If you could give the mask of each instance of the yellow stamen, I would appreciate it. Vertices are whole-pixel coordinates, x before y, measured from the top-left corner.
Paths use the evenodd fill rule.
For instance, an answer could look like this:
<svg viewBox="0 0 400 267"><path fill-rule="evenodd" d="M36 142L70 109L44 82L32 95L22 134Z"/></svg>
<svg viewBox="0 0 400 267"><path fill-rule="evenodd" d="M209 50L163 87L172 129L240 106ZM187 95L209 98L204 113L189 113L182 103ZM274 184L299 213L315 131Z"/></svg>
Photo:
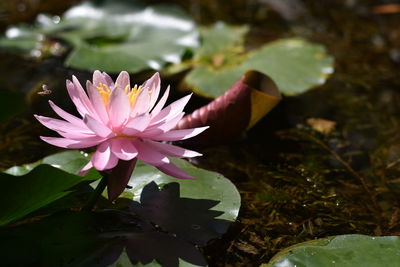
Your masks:
<svg viewBox="0 0 400 267"><path fill-rule="evenodd" d="M136 85L131 89L128 88L131 86L127 85L124 89L124 91L127 95L130 102L131 106L134 106L136 99L141 90L143 89L142 86L138 86ZM101 84L97 87L96 87L106 107L107 107L108 109L111 92L111 91L107 85L102 83L99 83Z"/></svg>
<svg viewBox="0 0 400 267"><path fill-rule="evenodd" d="M142 86L139 86L139 88L136 84L131 90L128 94L127 92L128 97L130 101L131 106L134 106L136 99L138 95L142 89Z"/></svg>
<svg viewBox="0 0 400 267"><path fill-rule="evenodd" d="M98 92L99 92L101 97L103 101L106 106L107 107L108 107L109 99L111 94L111 90L109 89L108 85L101 83L100 84L97 88Z"/></svg>

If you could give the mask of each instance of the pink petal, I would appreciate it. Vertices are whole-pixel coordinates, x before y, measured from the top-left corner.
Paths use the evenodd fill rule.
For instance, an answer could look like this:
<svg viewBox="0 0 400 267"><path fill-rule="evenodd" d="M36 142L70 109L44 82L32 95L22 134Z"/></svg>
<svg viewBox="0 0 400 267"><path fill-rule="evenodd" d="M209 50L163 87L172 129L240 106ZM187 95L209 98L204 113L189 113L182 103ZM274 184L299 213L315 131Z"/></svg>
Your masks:
<svg viewBox="0 0 400 267"><path fill-rule="evenodd" d="M76 132L72 131L64 131L60 130L56 132L63 137L69 139L80 140L84 141L82 140L95 137L97 136L93 133L89 134Z"/></svg>
<svg viewBox="0 0 400 267"><path fill-rule="evenodd" d="M156 136L166 132L174 128L182 118L184 116L184 112L181 113L174 118L170 120L167 122L160 122L157 124L149 127L142 133L136 133L136 135L146 137Z"/></svg>
<svg viewBox="0 0 400 267"><path fill-rule="evenodd" d="M190 94L186 96L180 99L179 99L160 111L157 115L152 118L151 125L156 124L162 121L164 121L174 117L178 114L181 113L188 102L192 94Z"/></svg>
<svg viewBox="0 0 400 267"><path fill-rule="evenodd" d="M101 85L99 84L104 84L109 85L104 75L98 70L97 70L93 73L93 77L92 80L93 84L95 87L99 87Z"/></svg>
<svg viewBox="0 0 400 267"><path fill-rule="evenodd" d="M179 179L193 179L194 177L188 174L182 170L172 163L167 163L169 164L165 164L158 166L156 166L157 168L158 169L166 174Z"/></svg>
<svg viewBox="0 0 400 267"><path fill-rule="evenodd" d="M72 77L73 83L79 99L82 104L85 108L91 115L96 117L97 115L92 104L89 99L88 96L82 87L77 78L73 75Z"/></svg>
<svg viewBox="0 0 400 267"><path fill-rule="evenodd" d="M131 113L131 117L134 117L140 115L149 111L150 107L150 98L149 89L147 88L142 88L137 97L136 98L135 103L132 109Z"/></svg>
<svg viewBox="0 0 400 267"><path fill-rule="evenodd" d="M90 113L89 112L85 106L83 104L79 97L79 95L73 83L69 80L67 80L66 83L67 90L71 99L76 107L77 109L77 110L82 117L86 114Z"/></svg>
<svg viewBox="0 0 400 267"><path fill-rule="evenodd" d="M207 126L205 127L193 128L191 129L173 130L163 133L160 134L156 136L155 135L150 137L150 136L148 137L154 140L165 141L173 141L184 140L195 136L199 134L208 128L210 128Z"/></svg>
<svg viewBox="0 0 400 267"><path fill-rule="evenodd" d="M130 136L136 135L137 133L141 132L146 129L150 122L150 116L146 113L141 116L136 117L130 120L125 126L123 130L123 134Z"/></svg>
<svg viewBox="0 0 400 267"><path fill-rule="evenodd" d="M156 127L159 129L163 131L164 132L166 132L176 127L176 126L186 113L182 112L181 113L175 116L175 118L172 118L167 121L161 123Z"/></svg>
<svg viewBox="0 0 400 267"><path fill-rule="evenodd" d="M169 94L170 87L168 86L164 94L157 104L153 109L151 112L151 114L153 117L157 115L161 110L164 106L168 98Z"/></svg>
<svg viewBox="0 0 400 267"><path fill-rule="evenodd" d="M84 176L93 166L93 165L91 161L90 161L79 171L78 175L80 176Z"/></svg>
<svg viewBox="0 0 400 267"><path fill-rule="evenodd" d="M67 112L62 109L55 104L50 100L49 99L49 103L51 107L55 112L57 115L69 122L78 126L85 127L86 127L84 124L82 119L78 118Z"/></svg>
<svg viewBox="0 0 400 267"><path fill-rule="evenodd" d="M137 150L133 144L131 139L127 138L116 138L111 140L111 149L112 153L122 160L130 160L134 158L138 155L138 151Z"/></svg>
<svg viewBox="0 0 400 267"><path fill-rule="evenodd" d="M143 83L142 87L146 87L149 88L150 96L150 100L149 109L151 109L155 104L158 98L160 90L160 85L161 83L159 73L157 72L149 79Z"/></svg>
<svg viewBox="0 0 400 267"><path fill-rule="evenodd" d="M89 115L85 115L84 120L84 122L88 128L92 130L97 135L101 137L110 137L113 133L110 129L100 122L99 122L95 119Z"/></svg>
<svg viewBox="0 0 400 267"><path fill-rule="evenodd" d="M114 87L114 83L112 79L107 73L103 72L102 73L103 77L106 83L109 87L111 90L111 87Z"/></svg>
<svg viewBox="0 0 400 267"><path fill-rule="evenodd" d="M61 120L47 117L43 116L34 115L37 120L46 127L52 130L57 131L61 131L66 132L71 131L78 133L82 133L83 135L92 133L92 131L85 126L82 126L74 124Z"/></svg>
<svg viewBox="0 0 400 267"><path fill-rule="evenodd" d="M104 141L104 138L97 137L89 138L81 140L74 140L65 138L53 137L46 137L40 136L41 139L46 142L52 145L64 148L78 149L85 148L97 145L98 144L103 141Z"/></svg>
<svg viewBox="0 0 400 267"><path fill-rule="evenodd" d="M164 154L175 157L185 157L187 158L201 156L203 155L199 153L198 152L186 149L176 146L164 143L156 142L151 140L147 140L145 141L155 149Z"/></svg>
<svg viewBox="0 0 400 267"><path fill-rule="evenodd" d="M99 92L98 91L90 81L87 81L86 87L91 101L98 116L104 124L108 124L109 120L109 119L105 104L102 99Z"/></svg>
<svg viewBox="0 0 400 267"><path fill-rule="evenodd" d="M127 95L123 90L119 88L115 88L112 92L110 98L109 111L109 115L110 121L113 126L114 127L118 128L119 127L128 120L130 112L130 102Z"/></svg>
<svg viewBox="0 0 400 267"><path fill-rule="evenodd" d="M98 146L96 151L92 157L91 160L94 167L98 170L104 170L111 169L117 165L118 161L118 159L111 151L110 143L108 142L103 142Z"/></svg>
<svg viewBox="0 0 400 267"><path fill-rule="evenodd" d="M135 140L134 143L135 147L137 148L138 152L137 158L151 165L155 166L159 166L170 162L168 158L166 156L154 149L150 146L138 140Z"/></svg>
<svg viewBox="0 0 400 267"><path fill-rule="evenodd" d="M130 90L130 78L128 72L124 71L122 71L117 78L115 85L115 87L116 87L120 88L124 90L128 85Z"/></svg>

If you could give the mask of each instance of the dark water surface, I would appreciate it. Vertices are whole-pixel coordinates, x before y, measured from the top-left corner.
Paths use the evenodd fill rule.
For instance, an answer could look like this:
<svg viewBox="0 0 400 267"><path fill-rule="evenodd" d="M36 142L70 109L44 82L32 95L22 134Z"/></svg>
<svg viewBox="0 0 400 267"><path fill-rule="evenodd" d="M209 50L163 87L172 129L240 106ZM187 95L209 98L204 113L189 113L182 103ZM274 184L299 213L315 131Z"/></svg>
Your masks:
<svg viewBox="0 0 400 267"><path fill-rule="evenodd" d="M334 235L356 233L372 235L400 235L400 61L400 13L386 13L376 7L389 1L331 0L327 1L295 0L279 1L266 0L242 1L236 0L227 5L225 1L196 1L172 1L182 4L199 22L210 23L221 19L234 24L250 23L251 29L247 42L247 48L256 47L265 42L282 37L301 36L315 42L324 44L335 59L335 72L323 86L294 97L285 97L277 107L236 143L203 149L204 156L197 161L201 167L217 171L228 177L237 185L242 196L242 207L238 220L223 239L212 241L205 251L211 266L253 266L266 262L281 249L306 240ZM0 52L0 86L4 89L27 92L27 102L34 112L44 114L49 112L46 102L49 97L36 95L43 82L52 88L54 101L68 108L68 100L64 86L65 79L74 74L82 80L90 78L90 73L66 69L62 65L62 58L34 62ZM31 110L0 125L0 163L2 168L33 161L56 150L38 140L37 135L46 134L46 130L33 120ZM2 17L2 29L8 23L18 21L18 13ZM28 19L32 17L25 14L19 18ZM324 120L309 120L317 117ZM175 82L167 80L164 84Z"/></svg>

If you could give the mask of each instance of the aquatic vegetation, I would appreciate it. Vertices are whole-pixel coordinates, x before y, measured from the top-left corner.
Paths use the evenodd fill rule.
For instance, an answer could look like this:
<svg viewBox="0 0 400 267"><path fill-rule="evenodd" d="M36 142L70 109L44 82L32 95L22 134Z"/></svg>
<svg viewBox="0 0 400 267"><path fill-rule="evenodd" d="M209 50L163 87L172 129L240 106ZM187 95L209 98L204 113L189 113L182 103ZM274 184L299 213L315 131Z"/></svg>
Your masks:
<svg viewBox="0 0 400 267"><path fill-rule="evenodd" d="M86 1L69 9L61 17L44 14L39 15L34 27L23 25L18 25L8 28L4 37L0 38L0 47L8 51L18 52L35 59L42 59L47 57L64 55L69 52L64 64L73 68L93 70L100 69L107 72L117 73L122 70L134 73L149 70L161 70L167 63L179 63L187 50L192 50L198 46L198 34L194 22L183 10L173 5L160 5L148 6L139 1L110 0L106 1Z"/></svg>
<svg viewBox="0 0 400 267"><path fill-rule="evenodd" d="M210 27L203 27L201 33L202 39L201 46L194 51L193 58L171 67L168 71L175 72L190 69L184 80L185 84L195 92L205 97L214 98L221 95L240 78L242 74L249 70L256 70L271 77L277 85L280 91L287 95L294 95L302 93L311 88L322 85L334 71L333 60L322 45L312 43L300 38L292 38L280 39L263 45L257 49L246 50L244 43L249 28L245 26L232 26L222 23L218 23Z"/></svg>
<svg viewBox="0 0 400 267"><path fill-rule="evenodd" d="M261 267L297 266L317 267L322 266L366 266L364 265L375 266L392 265L396 262L400 263L400 255L398 252L400 248L400 237L396 236L392 236L374 237L362 235L341 235L333 237L314 240L294 245L285 249L271 259L270 264L262 264Z"/></svg>
<svg viewBox="0 0 400 267"><path fill-rule="evenodd" d="M208 128L207 126L196 128L177 130L173 130L184 115L183 109L190 99L189 95L178 100L164 108L169 94L169 87L157 103L161 84L158 72L141 85L131 88L129 74L123 70L114 83L109 75L96 70L93 74L93 81L86 83L86 93L75 76L72 77L72 82L67 80L66 84L69 95L82 119L76 117L66 112L51 101L48 102L52 108L63 120L35 115L39 122L61 135L63 137L40 137L47 143L64 148L79 149L97 146L96 151L80 172L82 176L92 167L100 171L111 170L106 180L109 186L109 197L112 201L124 190L137 159L143 161L172 176L182 179L194 178L175 166L167 156L188 158L202 155L196 152L159 141L176 141L188 139L199 134ZM121 163L123 167L114 168L118 165L119 161L130 161ZM118 171L122 168L127 169L122 171L123 175ZM118 182L113 181L118 178Z"/></svg>
<svg viewBox="0 0 400 267"><path fill-rule="evenodd" d="M261 266L368 266L395 265L399 261L400 205L400 154L399 89L398 69L399 59L398 8L394 5L377 5L360 1L346 1L264 0L249 1L235 0L228 5L222 1L192 1L170 0L167 5L158 0L93 0L71 5L71 9L41 9L40 2L56 5L60 1L6 1L0 8L0 28L7 29L0 39L0 65L4 70L0 76L3 92L0 100L2 109L1 141L2 167L7 169L0 176L0 245L3 266L144 266ZM106 70L114 80L122 68L134 75L139 86L156 69L173 88L195 92L186 108L187 115L178 122L174 130L210 126L204 133L185 140L165 141L186 148L194 147L205 156L189 160L166 157L176 167L196 179L177 179L140 160L104 157L103 167L92 153L100 143L81 151L71 149L49 156L60 148L44 143L39 137L55 134L36 121L31 113L52 117L54 113L46 102L50 99L87 127L88 119L76 113L64 87L65 77L74 74L83 80L90 79L94 69ZM114 155L112 139L132 137L102 137L95 131L81 132L62 127L61 134L92 135L108 143L109 153ZM93 87L100 95L98 102L110 108L112 93L106 77L106 86ZM21 25L10 25L16 21L24 21L25 13L39 13L35 22ZM129 100L137 104L139 88L123 90ZM101 121L96 112L92 117L114 133L114 127ZM171 90L170 97L176 99L183 96L181 91ZM83 176L76 175L91 165L96 165ZM134 153L123 153L119 156L130 158ZM11 13L22 18L9 20ZM121 141L121 148L132 147ZM180 4L187 12L174 7ZM303 8L297 15L295 6ZM55 16L40 12L57 12ZM319 86L321 90L307 90Z"/></svg>
<svg viewBox="0 0 400 267"><path fill-rule="evenodd" d="M79 211L82 206L82 195L85 199L93 190L87 192L87 182L99 179L100 175L93 169L83 177L75 175L87 163L88 155L75 150L71 150L49 156L36 163L9 169L6 174L0 172L0 181L7 186L0 189L0 224L5 225L29 215L14 226L0 229L0 238L11 242L2 242L0 246L7 256L2 260L5 265L19 264L26 265L41 262L43 266L56 266L61 259L79 265L89 266L100 263L106 265L126 262L121 266L130 266L134 263L158 262L162 265L183 260L201 266L206 265L205 260L197 248L204 246L210 239L218 237L227 231L228 226L238 215L240 204L240 196L234 184L220 174L195 167L183 159L173 159L177 166L196 178L178 180L157 170L152 166L139 161L129 183L130 187L113 204L100 198L96 211L88 212ZM20 253L31 257L15 257Z"/></svg>

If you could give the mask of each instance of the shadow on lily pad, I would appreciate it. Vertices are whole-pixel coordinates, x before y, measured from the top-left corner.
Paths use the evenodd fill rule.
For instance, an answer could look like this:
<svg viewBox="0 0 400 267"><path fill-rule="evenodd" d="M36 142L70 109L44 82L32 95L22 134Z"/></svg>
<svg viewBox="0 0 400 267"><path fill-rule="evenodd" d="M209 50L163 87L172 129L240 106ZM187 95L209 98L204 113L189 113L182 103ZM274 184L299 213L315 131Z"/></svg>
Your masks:
<svg viewBox="0 0 400 267"><path fill-rule="evenodd" d="M210 239L218 237L226 231L230 222L225 220L214 219L223 212L209 210L219 202L213 200L180 198L179 184L175 183L167 184L161 189L153 182L144 187L141 197L141 203L134 202L128 211L114 210L106 210L95 212L79 212L75 211L59 212L44 218L32 218L31 222L15 226L0 228L0 250L2 254L2 265L8 266L108 266L118 261L118 266L130 266L137 263L147 264L155 260L162 266L179 266L179 259L198 266L205 266L207 263L196 247L205 245ZM128 256L129 262L121 265L120 257Z"/></svg>

